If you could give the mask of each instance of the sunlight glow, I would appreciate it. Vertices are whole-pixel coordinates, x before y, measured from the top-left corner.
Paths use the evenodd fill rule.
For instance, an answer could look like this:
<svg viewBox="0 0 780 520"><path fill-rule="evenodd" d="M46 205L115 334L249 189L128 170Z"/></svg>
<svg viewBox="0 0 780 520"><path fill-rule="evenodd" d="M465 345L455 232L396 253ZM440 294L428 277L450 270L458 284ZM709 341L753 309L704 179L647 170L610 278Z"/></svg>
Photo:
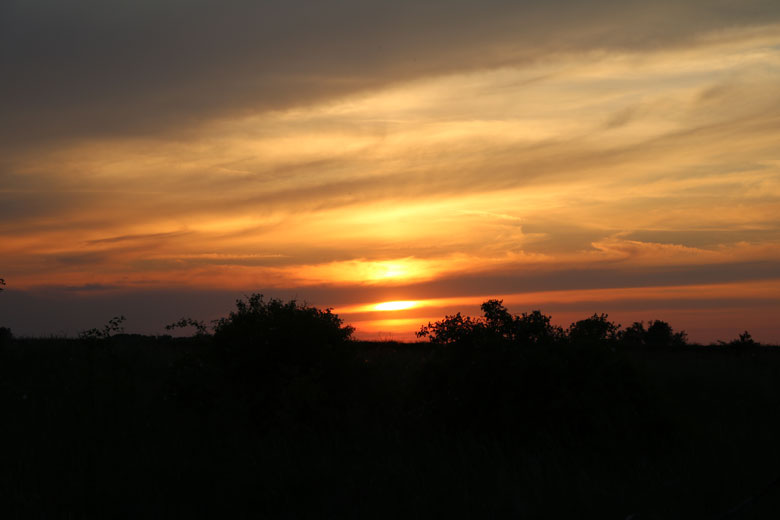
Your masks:
<svg viewBox="0 0 780 520"><path fill-rule="evenodd" d="M373 310L380 311L395 311L409 309L418 306L418 301L389 301L376 304L373 308Z"/></svg>

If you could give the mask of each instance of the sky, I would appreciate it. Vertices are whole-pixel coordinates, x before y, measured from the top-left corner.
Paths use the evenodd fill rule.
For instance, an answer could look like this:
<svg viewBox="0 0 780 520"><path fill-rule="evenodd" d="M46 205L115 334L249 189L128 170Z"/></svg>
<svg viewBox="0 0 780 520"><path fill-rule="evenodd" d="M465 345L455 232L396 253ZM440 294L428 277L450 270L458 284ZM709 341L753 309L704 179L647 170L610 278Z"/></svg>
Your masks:
<svg viewBox="0 0 780 520"><path fill-rule="evenodd" d="M476 316L482 301L499 297L513 314L540 309L562 326L602 311L621 324L663 318L698 342L732 339L746 329L759 341L780 343L780 4L775 0L546 1L462 0L225 1L137 0L132 2L4 0L0 5L0 272L8 285L0 296L0 322L19 335L74 335L122 314L127 332L162 333L165 325L185 316L206 321L225 316L241 296L254 293L331 308L363 338L411 340L422 325L459 311Z"/></svg>

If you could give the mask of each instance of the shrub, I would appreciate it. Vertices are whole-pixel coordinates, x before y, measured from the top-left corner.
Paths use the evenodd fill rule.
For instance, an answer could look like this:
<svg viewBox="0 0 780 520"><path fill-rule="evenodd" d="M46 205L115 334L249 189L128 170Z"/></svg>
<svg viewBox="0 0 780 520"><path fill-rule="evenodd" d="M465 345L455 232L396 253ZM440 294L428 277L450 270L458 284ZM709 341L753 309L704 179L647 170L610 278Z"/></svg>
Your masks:
<svg viewBox="0 0 780 520"><path fill-rule="evenodd" d="M663 347L678 346L686 345L687 335L684 331L675 332L668 323L660 320L656 320L650 322L645 335L645 344L649 346Z"/></svg>
<svg viewBox="0 0 780 520"><path fill-rule="evenodd" d="M287 421L297 425L308 424L312 421L328 420L337 415L332 411L333 403L345 401L336 397L349 394L347 371L354 357L350 340L354 329L350 326L344 326L342 320L329 309L322 310L294 301L284 302L278 299L265 300L261 294L253 294L245 300L236 300L236 310L231 312L228 317L218 320L214 328L214 340L223 354L229 376L240 397L251 408L254 422L267 426Z"/></svg>
<svg viewBox="0 0 780 520"><path fill-rule="evenodd" d="M209 336L208 328L204 322L199 320L195 320L187 317L184 317L179 320L173 323L166 325L165 328L167 330L172 330L178 328L182 328L193 327L195 330L195 337L204 337Z"/></svg>
<svg viewBox="0 0 780 520"><path fill-rule="evenodd" d="M242 345L251 345L255 347L268 347L272 345L296 345L301 346L306 344L331 345L340 344L350 339L354 329L350 326L343 326L343 321L329 309L321 310L293 300L286 303L278 299L265 300L262 294L253 294L245 301L241 299L236 301L237 310L230 312L228 317L219 319L214 329L216 338L221 344Z"/></svg>
<svg viewBox="0 0 780 520"><path fill-rule="evenodd" d="M416 334L422 338L427 337L431 342L439 344L468 343L474 345L483 345L501 343L532 345L553 343L562 337L562 330L550 324L551 317L543 314L537 310L517 316L511 315L500 300L489 300L480 305L484 316L480 318L463 317L460 313L450 316L446 316L443 320L423 326Z"/></svg>
<svg viewBox="0 0 780 520"><path fill-rule="evenodd" d="M113 318L101 329L94 328L80 332L78 337L81 339L95 340L100 339L108 339L114 334L120 334L124 332L124 328L121 324L126 320L125 316L116 316Z"/></svg>
<svg viewBox="0 0 780 520"><path fill-rule="evenodd" d="M288 302L273 298L266 301L262 294L253 294L245 299L236 300L236 310L231 312L228 317L219 319L214 328L214 339L223 350L230 364L250 378L255 378L264 373L270 378L283 377L292 373L305 373L317 370L344 354L346 345L354 330L352 326L344 326L342 320L329 309L323 310L292 300Z"/></svg>
<svg viewBox="0 0 780 520"><path fill-rule="evenodd" d="M13 335L11 329L7 327L0 327L0 345L10 343L13 339Z"/></svg>
<svg viewBox="0 0 780 520"><path fill-rule="evenodd" d="M622 331L621 338L621 342L629 346L636 347L643 346L644 344L646 331L644 326L644 322L634 322L631 326Z"/></svg>
<svg viewBox="0 0 780 520"><path fill-rule="evenodd" d="M4 327L0 327L0 345L10 342L13 338L13 336L10 328ZM2 292L5 281L3 278L0 278L0 292Z"/></svg>
<svg viewBox="0 0 780 520"><path fill-rule="evenodd" d="M635 322L621 334L621 339L624 344L631 346L662 347L673 347L686 345L687 339L687 334L683 331L675 332L668 323L660 320L649 321L647 329L644 325L644 322Z"/></svg>
<svg viewBox="0 0 780 520"><path fill-rule="evenodd" d="M462 342L468 340L473 340L483 327L481 322L475 320L468 316L463 317L459 311L456 315L446 316L443 320L423 326L416 334L420 338L427 337L431 342L439 344L448 344Z"/></svg>
<svg viewBox="0 0 780 520"><path fill-rule="evenodd" d="M628 429L636 410L646 406L647 397L634 371L615 349L601 348L606 340L616 341L620 327L609 321L604 313L572 324L568 331L574 342L569 345L561 328L551 325L551 318L538 311L511 316L499 300L489 300L482 305L483 317L473 318L457 314L423 327L418 334L443 347L434 349L421 373L419 394L424 396L418 413L438 427L475 432L500 432L535 435L562 429L578 433L589 430L612 434L608 430L617 424Z"/></svg>
<svg viewBox="0 0 780 520"><path fill-rule="evenodd" d="M612 342L616 341L620 335L620 325L608 320L608 314L603 314L599 315L594 313L591 317L572 323L567 331L567 335L570 341L577 343L589 343Z"/></svg>
<svg viewBox="0 0 780 520"><path fill-rule="evenodd" d="M722 345L732 347L739 348L759 346L760 344L754 340L748 331L745 331L739 335L738 339L733 340L729 342L719 341L718 343Z"/></svg>
<svg viewBox="0 0 780 520"><path fill-rule="evenodd" d="M538 309L529 313L524 313L520 316L515 316L515 334L513 339L518 342L528 344L549 344L554 343L562 339L564 335L563 330L559 327L551 325L551 316L542 314Z"/></svg>

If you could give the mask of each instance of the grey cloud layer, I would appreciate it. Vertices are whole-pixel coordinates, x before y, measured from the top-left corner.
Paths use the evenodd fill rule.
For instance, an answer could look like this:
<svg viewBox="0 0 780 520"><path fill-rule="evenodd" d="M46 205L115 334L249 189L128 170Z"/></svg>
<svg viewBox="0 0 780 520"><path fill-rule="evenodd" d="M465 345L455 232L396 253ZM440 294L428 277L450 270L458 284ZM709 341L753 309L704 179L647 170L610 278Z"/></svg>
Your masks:
<svg viewBox="0 0 780 520"><path fill-rule="evenodd" d="M544 2L494 1L347 0L341 1L143 1L129 2L5 0L0 8L0 114L0 138L7 143L95 135L151 134L166 129L185 129L209 118L253 111L283 108L422 76L523 62L553 53L605 49L657 48L691 41L706 31L772 22L780 18L780 5L775 0L626 2L561 0Z"/></svg>

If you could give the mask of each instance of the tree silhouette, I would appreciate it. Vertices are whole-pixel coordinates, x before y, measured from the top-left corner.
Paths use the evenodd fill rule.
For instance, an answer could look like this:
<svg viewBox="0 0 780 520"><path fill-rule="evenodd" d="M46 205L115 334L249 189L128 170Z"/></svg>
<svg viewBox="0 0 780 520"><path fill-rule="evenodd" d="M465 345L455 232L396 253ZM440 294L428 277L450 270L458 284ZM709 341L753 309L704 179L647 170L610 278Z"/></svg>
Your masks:
<svg viewBox="0 0 780 520"><path fill-rule="evenodd" d="M656 320L650 322L646 332L645 343L649 346L680 346L685 344L687 339L687 335L684 331L674 332L672 328L666 321Z"/></svg>
<svg viewBox="0 0 780 520"><path fill-rule="evenodd" d="M355 328L342 325L343 321L329 309L323 310L292 300L286 303L278 299L264 300L263 294L253 294L245 301L241 299L236 301L236 310L230 312L229 316L218 320L214 329L216 339L225 342L248 341L255 344L269 344L276 341L285 343L315 340L321 343L338 343L350 339Z"/></svg>
<svg viewBox="0 0 780 520"><path fill-rule="evenodd" d="M354 328L343 325L343 321L329 309L323 310L292 300L287 302L277 299L264 300L262 294L253 294L245 300L236 300L236 310L231 312L228 317L219 319L214 328L214 339L231 359L231 362L245 364L245 368L255 371L273 371L281 366L306 371L320 366L327 360L343 350L342 346L351 338Z"/></svg>
<svg viewBox="0 0 780 520"><path fill-rule="evenodd" d="M277 299L264 300L263 295L253 294L245 300L236 300L236 310L215 323L213 340L220 349L225 368L237 393L249 409L254 423L263 426L290 420L300 424L327 417L330 412L330 403L343 401L333 396L345 395L349 378L344 375L354 359L354 345L350 340L354 329L350 326L344 326L342 320L329 309L323 310L291 300L287 302Z"/></svg>
<svg viewBox="0 0 780 520"><path fill-rule="evenodd" d="M623 343L630 346L640 346L644 345L644 340L646 332L644 325L644 322L635 322L623 331L622 330L621 338Z"/></svg>
<svg viewBox="0 0 780 520"><path fill-rule="evenodd" d="M651 320L645 328L645 322L636 322L623 331L620 325L608 320L608 314L596 314L573 323L565 331L560 327L551 324L551 317L537 310L519 315L511 315L500 300L492 299L481 304L482 317L474 318L459 313L447 316L442 320L423 326L415 335L437 344L468 344L479 348L504 344L527 345L547 345L566 342L573 344L599 344L620 342L625 345L640 347L672 347L686 345L688 335L683 331L675 332L667 322L660 320ZM748 334L743 344L751 339Z"/></svg>
<svg viewBox="0 0 780 520"><path fill-rule="evenodd" d="M445 344L465 342L483 344L498 341L529 345L552 343L563 337L562 328L551 325L551 317L543 314L538 310L513 316L503 305L503 301L494 299L482 303L483 317L478 318L464 317L459 313L449 316L440 321L423 326L416 334L420 338L428 338L432 343Z"/></svg>
<svg viewBox="0 0 780 520"><path fill-rule="evenodd" d="M464 317L459 311L456 315L446 316L443 320L423 326L416 334L420 338L427 337L432 343L443 344L458 343L475 337L476 333L482 326L481 322L475 320L468 316Z"/></svg>
<svg viewBox="0 0 780 520"><path fill-rule="evenodd" d="M738 339L727 342L720 340L717 342L721 345L732 347L752 347L761 345L754 340L749 332L746 329L743 333L739 334Z"/></svg>
<svg viewBox="0 0 780 520"><path fill-rule="evenodd" d="M652 347L672 347L685 345L687 341L687 333L684 331L675 332L667 322L659 320L649 321L647 329L643 322L636 322L622 332L621 339L624 344L637 347L641 346Z"/></svg>
<svg viewBox="0 0 780 520"><path fill-rule="evenodd" d="M572 323L567 331L567 334L571 342L588 343L594 343L607 341L612 342L620 338L620 325L608 320L608 315L603 313L599 315L594 313L591 317Z"/></svg>

